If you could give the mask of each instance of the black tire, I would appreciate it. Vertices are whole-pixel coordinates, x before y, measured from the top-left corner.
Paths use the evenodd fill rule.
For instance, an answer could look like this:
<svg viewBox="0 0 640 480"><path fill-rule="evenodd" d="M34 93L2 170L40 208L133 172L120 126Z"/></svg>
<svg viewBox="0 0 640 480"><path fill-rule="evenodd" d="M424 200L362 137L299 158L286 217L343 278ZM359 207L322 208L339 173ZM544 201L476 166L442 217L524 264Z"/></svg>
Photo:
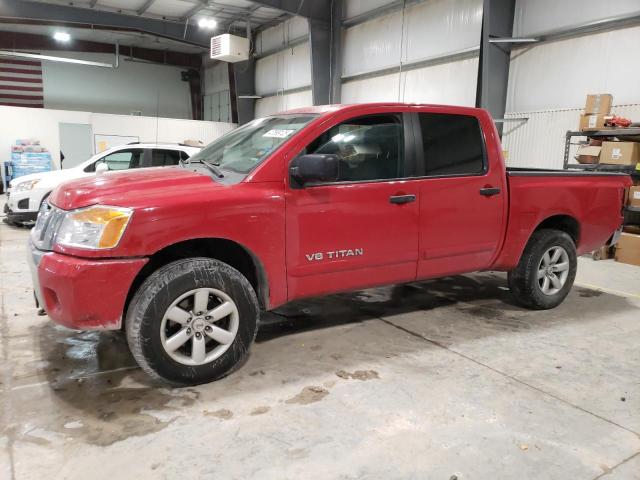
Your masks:
<svg viewBox="0 0 640 480"><path fill-rule="evenodd" d="M126 335L130 350L140 367L153 378L175 386L195 385L216 380L230 373L247 355L258 330L259 307L255 291L247 279L239 272L227 264L214 259L198 257L175 261L159 269L147 278L136 292L128 308L125 321ZM182 295L197 288L214 288L223 292L231 298L237 307L239 319L238 329L234 340L223 354L209 363L195 366L184 365L171 357L162 345L160 328L163 316L171 304Z"/></svg>
<svg viewBox="0 0 640 480"><path fill-rule="evenodd" d="M539 310L550 309L560 305L571 289L574 282L577 268L577 257L575 244L572 238L565 232L553 229L542 229L533 233L516 268L508 273L508 283L513 296L521 305L531 309ZM550 295L543 293L537 277L538 269L543 256L549 249L557 246L562 247L568 253L569 265L568 275L564 284L557 293Z"/></svg>

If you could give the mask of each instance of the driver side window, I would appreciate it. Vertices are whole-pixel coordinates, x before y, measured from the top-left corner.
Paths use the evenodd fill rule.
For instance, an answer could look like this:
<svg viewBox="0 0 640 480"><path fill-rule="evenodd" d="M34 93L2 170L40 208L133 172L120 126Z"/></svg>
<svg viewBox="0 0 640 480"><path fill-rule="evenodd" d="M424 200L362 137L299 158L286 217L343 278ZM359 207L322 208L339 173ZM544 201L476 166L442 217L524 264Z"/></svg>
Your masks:
<svg viewBox="0 0 640 480"><path fill-rule="evenodd" d="M348 120L331 128L307 146L305 154L336 154L339 159L339 174L338 181L362 181L401 178L404 174L404 140L402 119L401 115L369 115Z"/></svg>

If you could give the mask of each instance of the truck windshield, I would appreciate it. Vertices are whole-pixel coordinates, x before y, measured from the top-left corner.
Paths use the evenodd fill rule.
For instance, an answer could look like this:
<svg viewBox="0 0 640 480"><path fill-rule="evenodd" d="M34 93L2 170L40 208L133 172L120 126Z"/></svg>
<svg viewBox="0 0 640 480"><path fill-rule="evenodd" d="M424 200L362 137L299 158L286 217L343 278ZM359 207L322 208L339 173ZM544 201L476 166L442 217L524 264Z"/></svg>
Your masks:
<svg viewBox="0 0 640 480"><path fill-rule="evenodd" d="M288 115L277 115L257 119L221 137L213 142L189 159L189 163L207 163L216 167L222 172L232 172L242 175L246 175L263 161L272 152L295 133L317 116L310 114L292 114Z"/></svg>

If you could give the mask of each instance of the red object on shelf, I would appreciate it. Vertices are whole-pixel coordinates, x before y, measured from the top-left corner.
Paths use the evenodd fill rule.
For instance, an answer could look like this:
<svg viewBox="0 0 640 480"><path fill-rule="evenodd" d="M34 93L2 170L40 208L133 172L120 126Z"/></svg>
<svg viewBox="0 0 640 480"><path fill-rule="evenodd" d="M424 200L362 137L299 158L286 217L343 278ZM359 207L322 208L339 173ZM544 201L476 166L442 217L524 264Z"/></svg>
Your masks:
<svg viewBox="0 0 640 480"><path fill-rule="evenodd" d="M614 127L625 128L630 126L632 122L628 119L623 117L615 116L614 114L614 116L605 120L605 126Z"/></svg>

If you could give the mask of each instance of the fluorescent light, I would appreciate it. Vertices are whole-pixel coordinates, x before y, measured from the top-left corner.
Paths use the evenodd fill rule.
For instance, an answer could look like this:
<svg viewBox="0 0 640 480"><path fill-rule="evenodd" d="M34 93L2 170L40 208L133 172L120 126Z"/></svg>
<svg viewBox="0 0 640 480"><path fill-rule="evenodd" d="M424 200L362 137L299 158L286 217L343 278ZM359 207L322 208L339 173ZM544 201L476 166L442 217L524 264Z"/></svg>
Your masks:
<svg viewBox="0 0 640 480"><path fill-rule="evenodd" d="M66 32L58 31L54 33L53 38L58 41L63 42L69 42L71 38L70 34Z"/></svg>
<svg viewBox="0 0 640 480"><path fill-rule="evenodd" d="M207 29L214 29L217 25L217 23L215 19L211 18L202 18L198 21L198 25L200 28Z"/></svg>

